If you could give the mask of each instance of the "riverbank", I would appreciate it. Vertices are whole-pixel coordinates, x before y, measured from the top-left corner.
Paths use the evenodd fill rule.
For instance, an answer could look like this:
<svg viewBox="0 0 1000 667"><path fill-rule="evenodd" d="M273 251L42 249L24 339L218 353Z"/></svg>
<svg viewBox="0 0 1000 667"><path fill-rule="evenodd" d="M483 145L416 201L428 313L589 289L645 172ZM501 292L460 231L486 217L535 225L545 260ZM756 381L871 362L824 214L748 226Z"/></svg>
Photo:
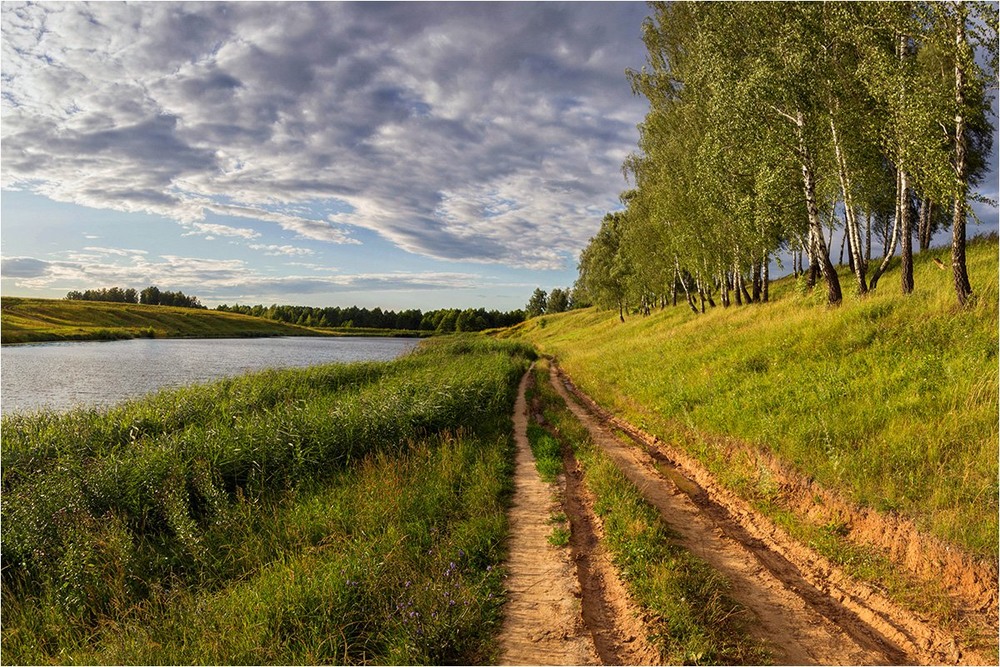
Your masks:
<svg viewBox="0 0 1000 667"><path fill-rule="evenodd" d="M41 342L97 340L118 340L136 338L233 338L287 336L363 336L418 337L430 336L432 332L377 329L305 327L241 314L198 309L119 303L13 297L1 297L0 302L0 343L5 345Z"/></svg>
<svg viewBox="0 0 1000 667"><path fill-rule="evenodd" d="M3 297L0 301L0 342L7 344L59 341L98 340L116 340L134 338L221 338L322 335L305 328L241 315L197 309L120 303L10 297Z"/></svg>

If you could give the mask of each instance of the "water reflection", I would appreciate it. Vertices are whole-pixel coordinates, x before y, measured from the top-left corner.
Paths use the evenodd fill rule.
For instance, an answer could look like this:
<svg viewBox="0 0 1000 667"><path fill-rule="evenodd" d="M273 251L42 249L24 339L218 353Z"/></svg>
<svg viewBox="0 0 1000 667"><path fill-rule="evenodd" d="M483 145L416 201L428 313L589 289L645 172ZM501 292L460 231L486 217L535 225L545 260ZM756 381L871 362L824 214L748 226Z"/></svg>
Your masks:
<svg viewBox="0 0 1000 667"><path fill-rule="evenodd" d="M4 347L0 353L0 408L4 414L46 408L65 410L78 405L93 406L108 405L164 388L203 382L265 368L300 367L326 363L392 359L414 348L419 340L406 338L295 338L217 339L135 339L122 341L49 343Z"/></svg>

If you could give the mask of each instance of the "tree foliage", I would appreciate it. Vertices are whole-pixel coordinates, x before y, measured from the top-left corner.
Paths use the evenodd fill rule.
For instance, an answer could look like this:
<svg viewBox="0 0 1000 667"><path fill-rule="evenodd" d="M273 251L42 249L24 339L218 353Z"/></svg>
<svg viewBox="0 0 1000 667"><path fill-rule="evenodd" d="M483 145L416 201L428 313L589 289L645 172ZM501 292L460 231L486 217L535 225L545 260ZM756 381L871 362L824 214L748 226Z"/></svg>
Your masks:
<svg viewBox="0 0 1000 667"><path fill-rule="evenodd" d="M474 309L441 309L424 312L418 309L409 309L398 311L355 307L320 307L285 305L233 305L221 304L215 310L232 312L305 326L339 328L364 328L415 331L431 331L447 333L458 331L481 331L486 329L508 327L522 322L525 318L524 311L517 309L506 312L496 310Z"/></svg>
<svg viewBox="0 0 1000 667"><path fill-rule="evenodd" d="M556 287L552 289L548 295L547 312L552 313L559 313L564 312L570 309L570 290Z"/></svg>
<svg viewBox="0 0 1000 667"><path fill-rule="evenodd" d="M527 318L536 317L546 312L548 304L547 292L540 288L536 288L530 298L525 309Z"/></svg>
<svg viewBox="0 0 1000 667"><path fill-rule="evenodd" d="M110 288L90 289L83 291L71 291L67 293L66 300L72 300L99 301L105 302L126 303L138 303L138 294L135 289L129 288L112 287Z"/></svg>
<svg viewBox="0 0 1000 667"><path fill-rule="evenodd" d="M199 301L197 297L184 295L182 291L164 291L155 286L150 286L140 292L140 303L151 305L160 305L193 308L206 308Z"/></svg>
<svg viewBox="0 0 1000 667"><path fill-rule="evenodd" d="M163 291L155 286L150 286L139 292L132 288L124 288L116 287L67 292L66 299L123 303L140 303L148 305L162 305L180 307L205 309L197 297L184 295L182 291Z"/></svg>
<svg viewBox="0 0 1000 667"><path fill-rule="evenodd" d="M842 239L857 293L875 289L899 247L902 251L901 290L912 291L912 238L926 249L933 231L954 226L953 262L960 302L959 276L964 274L965 218L971 214L969 189L984 176L994 128L990 113L997 68L997 19L989 3L935 2L815 3L683 3L653 3L642 30L648 58L642 70L626 72L634 91L650 102L637 149L622 167L634 187L622 195L623 210L609 213L581 256L577 289L599 307L646 312L682 297L693 310L702 311L719 297L724 305L766 301L770 262L779 254L793 254L793 271L806 273L809 286L823 280L831 305L841 301L843 289L831 258L833 239ZM873 236L885 249L874 270L869 266Z"/></svg>

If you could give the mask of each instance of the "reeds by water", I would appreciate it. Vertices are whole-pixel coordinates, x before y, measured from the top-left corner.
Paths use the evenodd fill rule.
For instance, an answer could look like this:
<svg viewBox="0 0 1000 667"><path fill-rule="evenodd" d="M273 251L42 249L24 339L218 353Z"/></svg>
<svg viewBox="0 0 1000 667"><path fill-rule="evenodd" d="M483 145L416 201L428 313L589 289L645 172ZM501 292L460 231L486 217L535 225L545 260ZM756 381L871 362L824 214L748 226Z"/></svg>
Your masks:
<svg viewBox="0 0 1000 667"><path fill-rule="evenodd" d="M437 340L394 362L268 372L162 394L109 410L3 419L3 661L284 663L471 660L490 648L484 638L499 612L504 497L509 491L509 416L518 380L533 353L527 346L476 339Z"/></svg>

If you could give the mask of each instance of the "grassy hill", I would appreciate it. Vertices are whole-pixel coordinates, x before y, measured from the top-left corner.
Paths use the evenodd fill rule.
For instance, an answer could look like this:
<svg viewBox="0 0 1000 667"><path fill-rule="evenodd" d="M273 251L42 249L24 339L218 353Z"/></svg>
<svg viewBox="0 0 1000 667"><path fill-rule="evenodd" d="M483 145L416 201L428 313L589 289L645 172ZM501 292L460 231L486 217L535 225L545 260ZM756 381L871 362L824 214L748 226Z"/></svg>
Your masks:
<svg viewBox="0 0 1000 667"><path fill-rule="evenodd" d="M197 309L117 303L10 297L3 297L0 302L0 340L3 344L66 340L102 340L141 337L240 337L317 335L318 331L279 322L237 314Z"/></svg>
<svg viewBox="0 0 1000 667"><path fill-rule="evenodd" d="M772 286L772 303L726 309L719 307L697 316L683 305L619 323L617 313L590 309L531 319L508 334L531 340L545 353L553 354L578 385L606 407L661 438L675 442L708 464L733 490L766 505L769 481L752 456L735 457L719 443L721 438L735 438L757 451L773 454L799 472L860 505L914 520L917 526L977 556L995 559L998 547L998 247L995 237L969 246L969 271L976 297L972 309L957 308L949 271L936 266L933 257L949 265L948 249L933 249L915 257L916 292L901 296L897 270L884 275L877 292L863 298L849 295L838 309L825 306L825 290L809 292L791 276ZM847 270L840 276L846 293L853 284Z"/></svg>

